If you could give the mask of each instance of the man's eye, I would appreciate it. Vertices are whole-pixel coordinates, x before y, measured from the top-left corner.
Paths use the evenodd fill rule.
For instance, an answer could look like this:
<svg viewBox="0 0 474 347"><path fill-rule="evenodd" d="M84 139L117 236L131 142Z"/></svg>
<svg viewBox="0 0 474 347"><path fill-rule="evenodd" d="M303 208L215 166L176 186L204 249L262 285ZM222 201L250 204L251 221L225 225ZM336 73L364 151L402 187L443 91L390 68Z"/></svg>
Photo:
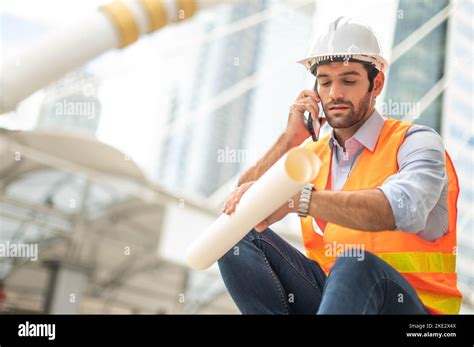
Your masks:
<svg viewBox="0 0 474 347"><path fill-rule="evenodd" d="M351 85L356 83L356 81L351 81L345 80L344 83L347 84Z"/></svg>
<svg viewBox="0 0 474 347"><path fill-rule="evenodd" d="M326 83L322 83L319 85L323 86L327 86L331 83L329 82L324 82Z"/></svg>

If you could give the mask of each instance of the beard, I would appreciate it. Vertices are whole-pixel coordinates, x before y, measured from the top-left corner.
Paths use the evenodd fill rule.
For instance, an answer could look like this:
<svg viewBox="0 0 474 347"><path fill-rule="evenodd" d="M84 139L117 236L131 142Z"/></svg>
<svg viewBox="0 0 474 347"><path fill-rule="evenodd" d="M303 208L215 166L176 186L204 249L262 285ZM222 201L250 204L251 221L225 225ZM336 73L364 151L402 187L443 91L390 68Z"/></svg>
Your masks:
<svg viewBox="0 0 474 347"><path fill-rule="evenodd" d="M362 120L366 114L370 106L370 93L366 93L366 95L361 99L355 108L351 101L339 100L331 101L324 105L323 108L327 121L332 128L348 128L352 126ZM349 108L339 111L328 111L329 107L333 106L336 105L343 105Z"/></svg>

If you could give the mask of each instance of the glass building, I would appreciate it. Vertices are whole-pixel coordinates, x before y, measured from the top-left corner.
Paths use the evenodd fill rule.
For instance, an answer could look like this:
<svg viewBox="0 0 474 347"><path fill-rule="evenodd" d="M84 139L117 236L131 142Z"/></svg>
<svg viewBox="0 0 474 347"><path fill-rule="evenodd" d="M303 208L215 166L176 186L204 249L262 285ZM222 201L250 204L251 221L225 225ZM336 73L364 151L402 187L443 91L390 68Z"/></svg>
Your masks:
<svg viewBox="0 0 474 347"><path fill-rule="evenodd" d="M447 34L446 67L447 80L445 84L444 101L442 112L442 136L454 162L460 183L460 193L458 203L458 262L459 284L465 297L465 301L472 306L469 312L473 312L474 298L474 220L472 212L474 208L474 182L473 178L474 166L474 109L472 103L472 97L474 93L474 3L470 1L453 1L453 11L448 21Z"/></svg>

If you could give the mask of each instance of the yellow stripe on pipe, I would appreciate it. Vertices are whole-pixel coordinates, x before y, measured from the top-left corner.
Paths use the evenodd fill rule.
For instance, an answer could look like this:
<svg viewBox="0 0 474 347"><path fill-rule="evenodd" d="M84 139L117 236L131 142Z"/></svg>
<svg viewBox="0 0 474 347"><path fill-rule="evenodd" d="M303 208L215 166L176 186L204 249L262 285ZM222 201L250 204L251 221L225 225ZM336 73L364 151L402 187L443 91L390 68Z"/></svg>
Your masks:
<svg viewBox="0 0 474 347"><path fill-rule="evenodd" d="M177 15L178 21L181 21L189 18L192 17L196 10L196 1L194 0L178 0L178 17Z"/></svg>
<svg viewBox="0 0 474 347"><path fill-rule="evenodd" d="M113 21L120 35L120 48L127 46L137 40L139 36L139 29L132 12L127 5L119 1L117 1L101 6L101 10L105 12Z"/></svg>
<svg viewBox="0 0 474 347"><path fill-rule="evenodd" d="M155 31L160 28L165 26L168 22L167 14L165 7L162 2L163 1L157 0L138 0L148 14L149 21L150 23L148 33Z"/></svg>

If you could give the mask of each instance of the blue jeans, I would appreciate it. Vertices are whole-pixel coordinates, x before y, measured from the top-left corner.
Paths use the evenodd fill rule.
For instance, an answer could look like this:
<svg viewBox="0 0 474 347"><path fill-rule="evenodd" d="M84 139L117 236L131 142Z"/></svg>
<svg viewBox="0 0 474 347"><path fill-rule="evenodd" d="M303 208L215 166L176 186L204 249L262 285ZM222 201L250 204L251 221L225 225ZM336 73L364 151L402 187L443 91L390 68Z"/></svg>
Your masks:
<svg viewBox="0 0 474 347"><path fill-rule="evenodd" d="M368 252L363 252L361 257L342 256L338 257L328 278L318 263L308 258L276 234L270 228L261 234L253 230L233 248L220 259L218 263L224 282L230 294L242 314L429 314L414 289L395 269L378 257Z"/></svg>

